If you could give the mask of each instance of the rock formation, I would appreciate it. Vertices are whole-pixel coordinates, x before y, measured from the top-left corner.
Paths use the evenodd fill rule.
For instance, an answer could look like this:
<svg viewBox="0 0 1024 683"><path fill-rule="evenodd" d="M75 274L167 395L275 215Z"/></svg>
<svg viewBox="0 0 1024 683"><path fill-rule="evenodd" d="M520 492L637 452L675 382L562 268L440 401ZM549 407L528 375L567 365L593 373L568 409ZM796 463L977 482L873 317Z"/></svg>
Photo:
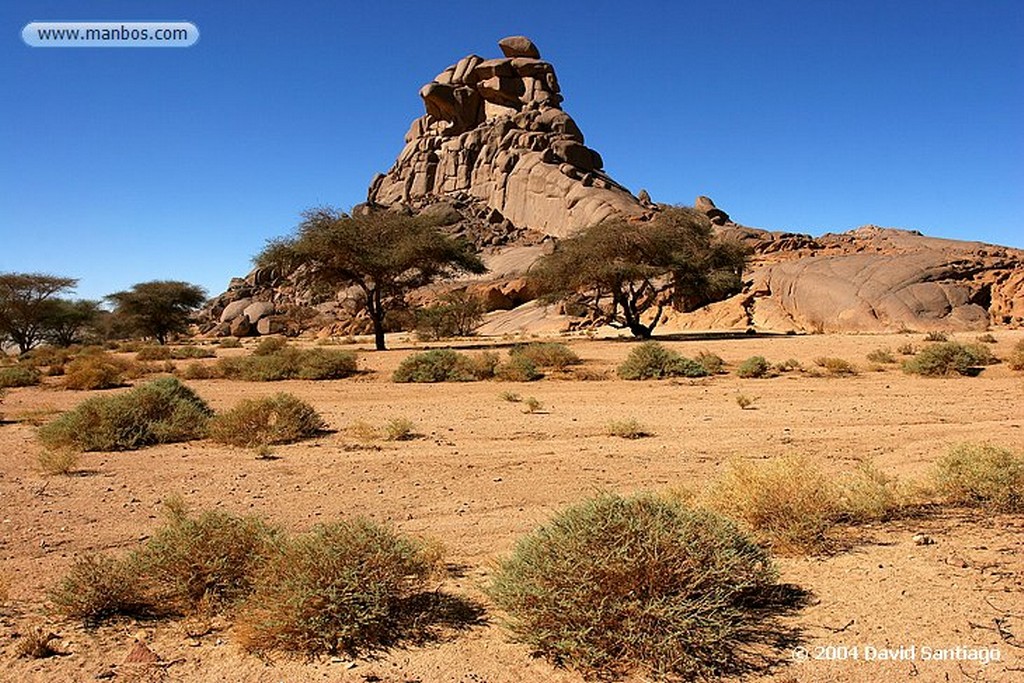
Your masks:
<svg viewBox="0 0 1024 683"><path fill-rule="evenodd" d="M367 198L371 205L420 207L451 196L474 198L484 203L494 214L492 222L507 220L517 227L561 237L615 215L640 215L646 210L634 196L605 173L601 156L584 144L584 135L569 114L559 107L563 99L553 66L540 58L538 49L527 37L512 36L498 42L505 57L489 60L470 54L444 70L420 90L426 113L411 124L405 145L392 168L372 181Z"/></svg>
<svg viewBox="0 0 1024 683"><path fill-rule="evenodd" d="M484 278L464 279L450 285L478 295L492 314L484 328L500 334L524 326L534 330L583 324L537 306L523 275L532 263L551 248L552 241L613 216L641 218L659 210L645 190L636 198L604 172L602 156L585 145L583 133L561 106L563 99L554 69L529 39L516 35L498 41L503 57L488 60L472 54L447 67L420 90L426 113L411 123L404 147L390 170L373 178L366 202L352 212L387 210L429 215L450 233L472 241L491 271ZM660 329L745 329L813 331L893 331L901 329L981 329L988 325L1024 326L1024 251L982 244L929 238L913 232L871 226L823 237L759 230L738 225L706 195L694 202L722 234L747 242L753 253L743 293L695 312L672 314ZM321 302L280 274L258 269L232 282L227 292L210 301L203 314L202 332L215 335L292 334L315 328L323 334L364 334L371 328L355 290L338 292L335 298ZM411 304L428 303L437 292L430 290L412 294Z"/></svg>
<svg viewBox="0 0 1024 683"><path fill-rule="evenodd" d="M842 234L827 234L821 237L759 230L730 223L719 232L746 242L753 252L744 292L689 315L675 315L669 326L692 329L753 327L766 330L826 331L971 330L985 329L988 325L1017 326L1024 324L1024 251L980 243L926 237L917 232L868 225Z"/></svg>

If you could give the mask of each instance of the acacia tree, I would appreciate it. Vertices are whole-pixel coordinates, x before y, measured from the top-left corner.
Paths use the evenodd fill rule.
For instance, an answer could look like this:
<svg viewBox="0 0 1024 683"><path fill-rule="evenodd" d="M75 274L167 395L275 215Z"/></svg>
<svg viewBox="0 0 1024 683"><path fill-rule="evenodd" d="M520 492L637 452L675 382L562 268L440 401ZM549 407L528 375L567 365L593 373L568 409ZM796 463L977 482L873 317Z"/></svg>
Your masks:
<svg viewBox="0 0 1024 683"><path fill-rule="evenodd" d="M0 341L9 340L18 347L20 353L26 353L44 340L55 306L54 296L73 288L78 284L78 279L38 273L1 273L0 278Z"/></svg>
<svg viewBox="0 0 1024 683"><path fill-rule="evenodd" d="M180 281L152 281L136 284L129 290L108 295L106 299L115 304L115 315L124 320L130 328L142 335L155 338L160 345L165 344L169 335L186 331L192 315L205 301L206 293L204 289L196 285Z"/></svg>
<svg viewBox="0 0 1024 683"><path fill-rule="evenodd" d="M80 341L83 330L91 326L99 317L102 312L98 301L84 300L53 299L51 309L47 315L44 335L47 342L56 346L67 347Z"/></svg>
<svg viewBox="0 0 1024 683"><path fill-rule="evenodd" d="M701 213L685 207L664 206L648 221L634 222L618 219L602 222L558 243L554 251L538 260L529 273L532 283L547 301L571 298L589 311L594 318L612 326L629 330L636 337L648 339L661 320L667 305L687 312L740 291L747 250L737 242L716 239L710 221ZM644 323L644 317L652 308L655 314Z"/></svg>
<svg viewBox="0 0 1024 683"><path fill-rule="evenodd" d="M272 240L255 259L258 266L275 269L281 276L292 276L297 283L324 294L333 294L343 287L357 286L364 296L366 310L373 323L376 350L385 350L385 316L409 291L461 272L482 273L487 269L467 242L449 237L424 218L409 217L382 211L354 217L328 207L306 211L294 237Z"/></svg>

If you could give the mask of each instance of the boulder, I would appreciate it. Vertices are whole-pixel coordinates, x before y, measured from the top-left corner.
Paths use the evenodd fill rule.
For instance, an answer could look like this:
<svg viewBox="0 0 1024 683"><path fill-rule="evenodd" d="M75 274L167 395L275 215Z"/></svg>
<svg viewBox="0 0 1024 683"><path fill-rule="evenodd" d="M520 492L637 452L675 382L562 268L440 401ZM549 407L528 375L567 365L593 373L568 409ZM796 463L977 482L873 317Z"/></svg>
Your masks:
<svg viewBox="0 0 1024 683"><path fill-rule="evenodd" d="M508 36L498 41L498 45L505 57L512 58L524 58L539 59L540 55L539 51L535 44L528 38L524 36L518 35L516 36Z"/></svg>
<svg viewBox="0 0 1024 683"><path fill-rule="evenodd" d="M264 301L258 301L251 304L244 309L243 314L250 322L255 324L261 319L273 313L275 309L274 303Z"/></svg>
<svg viewBox="0 0 1024 683"><path fill-rule="evenodd" d="M248 297L234 301L226 306L221 313L220 318L220 322L229 322L242 315L247 307L253 302Z"/></svg>

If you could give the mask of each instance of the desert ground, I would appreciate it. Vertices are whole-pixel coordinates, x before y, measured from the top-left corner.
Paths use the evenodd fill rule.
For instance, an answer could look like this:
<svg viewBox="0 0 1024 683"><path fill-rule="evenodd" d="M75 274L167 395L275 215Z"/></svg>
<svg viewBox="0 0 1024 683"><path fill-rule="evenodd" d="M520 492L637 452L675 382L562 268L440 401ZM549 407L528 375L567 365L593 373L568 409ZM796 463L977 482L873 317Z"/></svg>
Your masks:
<svg viewBox="0 0 1024 683"><path fill-rule="evenodd" d="M93 392L64 391L57 379L7 392L0 429L0 572L8 584L8 597L0 611L0 681L126 680L294 682L302 681L499 683L583 681L578 673L553 666L510 639L480 587L517 539L564 507L599 491L699 489L731 460L773 458L799 452L838 475L867 458L888 475L923 480L936 459L961 442L986 442L1020 451L1024 444L1024 376L997 364L973 378L932 379L906 375L894 366L872 371L864 356L873 349L920 341L923 334L707 337L664 341L670 348L690 357L703 350L719 354L732 367L753 354L777 361L795 358L808 367L820 355L846 358L862 370L854 377L814 377L794 372L770 379L740 379L734 374L692 380L622 381L613 372L634 344L623 339L561 338L584 359L591 380L550 376L532 383L394 384L389 376L403 357L424 346L395 337L388 352L360 351L360 375L343 380L252 383L216 379L187 382L218 411L243 398L288 391L316 405L333 430L316 439L274 448L275 459L256 459L252 451L196 441L121 453L86 453L71 476L43 476L33 424L71 408ZM450 627L435 642L402 645L368 659L255 657L240 650L228 621L123 621L91 630L58 617L47 607L46 592L83 552L127 552L160 525L162 501L176 493L197 510L215 508L262 516L296 532L341 516L364 515L444 544L452 574L437 587L478 606L474 618ZM801 633L800 651L778 651L775 666L748 674L745 680L800 681L1024 681L1024 517L944 507L924 516L850 529L843 547L830 555L778 557L781 581L807 591L807 604L784 619ZM364 444L344 429L358 420L378 425L398 416L414 421L419 439ZM60 655L44 659L17 658L17 635L38 624L55 633ZM988 663L924 660L922 648L992 648L999 660ZM605 434L609 419L636 418L653 435L630 441ZM136 640L143 642L162 659L155 666L124 663ZM996 356L1004 356L1024 332L994 330ZM538 399L543 406L533 414L499 396L507 391ZM869 653L902 648L915 656L887 662ZM736 405L738 392L757 399L748 410ZM912 538L922 532L935 543L918 546Z"/></svg>

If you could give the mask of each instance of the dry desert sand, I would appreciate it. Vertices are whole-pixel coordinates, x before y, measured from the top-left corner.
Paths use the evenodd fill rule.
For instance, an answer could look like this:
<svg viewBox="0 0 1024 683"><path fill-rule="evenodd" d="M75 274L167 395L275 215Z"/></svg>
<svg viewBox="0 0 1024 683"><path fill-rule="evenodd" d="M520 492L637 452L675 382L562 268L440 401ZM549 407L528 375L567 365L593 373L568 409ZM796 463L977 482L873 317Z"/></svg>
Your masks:
<svg viewBox="0 0 1024 683"><path fill-rule="evenodd" d="M629 492L702 486L731 459L804 454L838 474L868 457L886 474L919 479L953 443L984 442L1022 450L1024 376L997 364L974 378L929 379L905 375L896 368L868 372L865 353L922 338L922 334L786 336L668 341L666 345L688 356L707 349L733 365L756 353L775 361L795 358L810 367L817 356L841 356L863 369L856 377L834 378L790 374L771 379L743 380L733 374L698 380L625 382L617 379L581 381L550 377L534 383L393 384L389 374L416 345L393 338L391 351L360 353L361 375L340 381L258 383L212 380L187 382L218 411L246 397L289 391L317 406L335 431L313 440L275 448L276 460L257 460L251 452L200 441L122 453L86 453L75 476L43 477L31 419L70 409L87 395L61 389L57 382L7 392L0 429L0 570L10 589L0 615L0 681L295 681L504 683L582 681L578 674L551 665L510 640L479 587L517 539L563 507L598 491ZM80 554L94 551L120 553L136 546L160 524L161 501L178 493L195 509L217 508L265 517L295 531L342 516L362 514L444 543L454 573L439 588L480 604L479 620L427 644L400 646L371 659L258 657L240 651L228 621L122 622L89 630L48 613L45 594ZM800 681L1024 681L1024 517L945 508L928 517L853 528L845 550L823 557L780 557L781 580L809 592L808 604L785 620L801 631L810 662L780 651L777 667L748 675L747 680ZM343 430L359 419L379 426L395 416L412 419L421 438L366 447ZM592 371L613 370L634 345L631 341L580 337L567 340ZM38 660L15 657L16 635L37 624L51 631L62 655ZM924 660L922 648L994 648L1000 660L988 663ZM654 436L630 441L605 435L608 420L636 417ZM504 390L538 398L544 407L532 415L499 397ZM124 663L137 640L161 657L158 665ZM995 355L1004 356L1024 332L995 330ZM866 661L871 651L902 648L903 661ZM734 397L740 392L758 397L753 410L740 410ZM932 545L915 545L916 532L935 538Z"/></svg>

